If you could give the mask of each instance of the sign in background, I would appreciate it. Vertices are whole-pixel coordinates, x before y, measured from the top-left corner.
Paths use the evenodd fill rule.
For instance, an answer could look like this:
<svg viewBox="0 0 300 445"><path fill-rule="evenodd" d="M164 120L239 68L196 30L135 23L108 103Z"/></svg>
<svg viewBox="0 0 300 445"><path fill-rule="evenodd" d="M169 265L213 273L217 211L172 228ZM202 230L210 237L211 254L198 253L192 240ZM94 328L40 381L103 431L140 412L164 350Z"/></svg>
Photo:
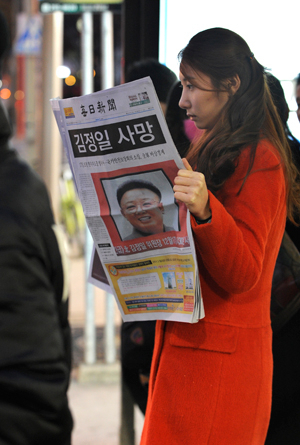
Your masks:
<svg viewBox="0 0 300 445"><path fill-rule="evenodd" d="M40 55L42 47L42 18L39 14L33 15L29 15L25 13L21 13L17 15L17 34L16 39L14 43L14 50L15 54L28 55Z"/></svg>
<svg viewBox="0 0 300 445"><path fill-rule="evenodd" d="M70 13L93 12L102 12L108 9L113 9L113 5L119 5L124 0L65 0L57 1L47 0L49 1L40 0L39 5L40 12L45 13L50 13L58 11L61 11L65 13Z"/></svg>

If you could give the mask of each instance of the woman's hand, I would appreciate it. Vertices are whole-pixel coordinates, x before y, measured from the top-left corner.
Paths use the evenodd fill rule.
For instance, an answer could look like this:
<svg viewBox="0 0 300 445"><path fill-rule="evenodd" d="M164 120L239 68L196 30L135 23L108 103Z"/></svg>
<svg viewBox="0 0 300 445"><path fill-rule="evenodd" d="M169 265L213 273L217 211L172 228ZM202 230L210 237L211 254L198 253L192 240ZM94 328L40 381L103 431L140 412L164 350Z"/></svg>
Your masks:
<svg viewBox="0 0 300 445"><path fill-rule="evenodd" d="M175 199L186 204L186 205L189 210L196 218L204 220L211 216L211 212L209 206L209 197L204 175L198 172L194 172L186 159L183 159L184 166L186 167L186 170L182 169L178 171L177 177L175 179L175 184L173 188Z"/></svg>

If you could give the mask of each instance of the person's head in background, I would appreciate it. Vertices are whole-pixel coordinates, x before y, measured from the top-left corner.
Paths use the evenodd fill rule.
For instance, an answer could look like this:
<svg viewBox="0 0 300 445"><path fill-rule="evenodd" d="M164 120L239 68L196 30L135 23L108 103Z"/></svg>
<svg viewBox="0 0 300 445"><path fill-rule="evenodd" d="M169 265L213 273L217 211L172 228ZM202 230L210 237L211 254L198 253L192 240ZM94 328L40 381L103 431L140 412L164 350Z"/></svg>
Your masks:
<svg viewBox="0 0 300 445"><path fill-rule="evenodd" d="M297 116L300 123L300 73L297 78L296 85L296 94L297 110Z"/></svg>
<svg viewBox="0 0 300 445"><path fill-rule="evenodd" d="M0 89L2 84L2 76L3 64L5 56L9 49L10 43L10 37L8 24L6 19L4 15L0 9ZM8 113L1 99L0 100L0 117L2 137L10 138L12 134L12 128ZM5 115L5 119L3 119L3 115ZM1 148L4 150L4 147Z"/></svg>
<svg viewBox="0 0 300 445"><path fill-rule="evenodd" d="M289 115L289 108L285 98L284 92L280 82L275 76L268 72L267 71L266 76L266 77L269 89L270 90L273 101L284 127L285 129L287 126L287 122Z"/></svg>
<svg viewBox="0 0 300 445"><path fill-rule="evenodd" d="M173 140L178 151L181 157L184 158L190 146L190 144L194 139L202 134L201 130L198 129L192 121L188 119L187 115L185 110L179 107L179 103L182 91L181 81L177 81L172 87L169 93L167 100L167 107L165 116L168 127Z"/></svg>
<svg viewBox="0 0 300 445"><path fill-rule="evenodd" d="M1 10L0 11L0 80L2 77L2 65L5 54L9 47L9 40L10 42L9 35L9 30L6 18L5 17Z"/></svg>
<svg viewBox="0 0 300 445"><path fill-rule="evenodd" d="M174 72L164 65L159 62L155 59L151 58L147 58L140 61L135 62L130 66L125 74L125 82L129 82L150 76L153 83L160 103L165 115L167 103L167 98L170 90L173 85L178 79Z"/></svg>
<svg viewBox="0 0 300 445"><path fill-rule="evenodd" d="M298 140L293 136L289 128L287 123L289 115L289 109L284 93L283 89L280 82L276 77L269 73L266 73L266 77L269 89L275 106L279 115L281 121L292 152L293 159L300 172L300 144Z"/></svg>

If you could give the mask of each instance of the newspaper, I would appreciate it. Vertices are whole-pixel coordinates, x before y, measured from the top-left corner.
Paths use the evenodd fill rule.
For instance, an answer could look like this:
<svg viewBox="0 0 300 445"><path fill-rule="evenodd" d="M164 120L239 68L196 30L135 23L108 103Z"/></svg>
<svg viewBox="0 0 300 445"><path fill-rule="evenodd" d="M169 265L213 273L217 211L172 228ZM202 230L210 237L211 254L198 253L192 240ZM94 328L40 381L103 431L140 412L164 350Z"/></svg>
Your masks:
<svg viewBox="0 0 300 445"><path fill-rule="evenodd" d="M190 215L185 205L174 200L173 183L179 169L184 167L167 127L153 84L149 76L142 79L88 95L67 99L52 99L51 103L89 229L93 238L96 251L92 260L99 272L92 280L104 283L113 293L124 321L145 320L168 320L194 323L204 316L195 248L190 223Z"/></svg>

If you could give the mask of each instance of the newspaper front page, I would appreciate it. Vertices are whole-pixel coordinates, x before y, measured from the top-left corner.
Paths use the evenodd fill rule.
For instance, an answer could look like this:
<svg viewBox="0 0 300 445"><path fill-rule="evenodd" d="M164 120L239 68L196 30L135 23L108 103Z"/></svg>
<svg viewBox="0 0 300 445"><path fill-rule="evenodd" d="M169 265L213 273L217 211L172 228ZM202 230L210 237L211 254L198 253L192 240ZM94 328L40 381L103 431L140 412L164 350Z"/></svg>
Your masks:
<svg viewBox="0 0 300 445"><path fill-rule="evenodd" d="M196 322L204 316L197 265L196 255L190 223L190 215L184 203L174 201L173 183L179 169L184 168L183 164L170 135L151 78L146 78L87 95L68 99L52 99L51 103L70 165L89 229L93 238L98 259L107 288L112 290L124 321L161 319L185 322Z"/></svg>

